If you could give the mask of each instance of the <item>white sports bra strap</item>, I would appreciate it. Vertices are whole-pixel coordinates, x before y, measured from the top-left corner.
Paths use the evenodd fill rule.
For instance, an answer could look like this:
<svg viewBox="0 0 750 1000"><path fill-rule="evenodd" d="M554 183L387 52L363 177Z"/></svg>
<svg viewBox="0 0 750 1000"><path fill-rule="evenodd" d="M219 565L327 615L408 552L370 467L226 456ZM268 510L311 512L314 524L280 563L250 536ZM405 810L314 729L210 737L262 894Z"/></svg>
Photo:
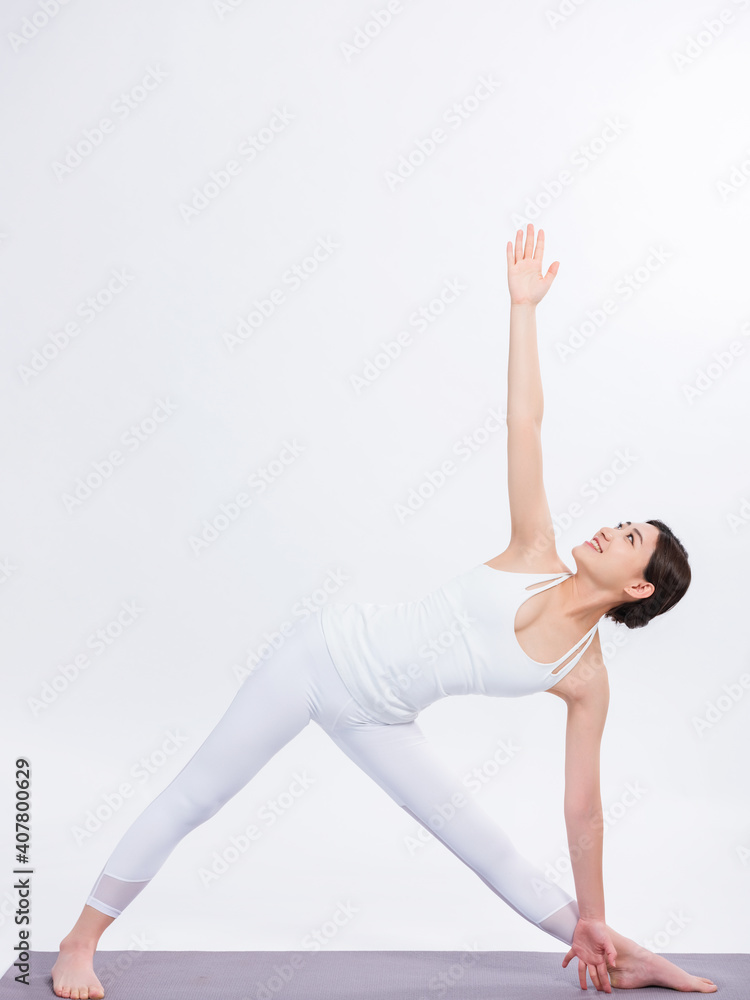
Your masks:
<svg viewBox="0 0 750 1000"><path fill-rule="evenodd" d="M592 640L599 623L597 622L570 651L553 664L547 674L547 677L552 677L554 683L566 675L569 671L573 669L585 651ZM565 662L567 658L572 655L573 657L569 662ZM561 669L559 666L560 662L566 663ZM581 646L578 652L574 653L575 649L579 646Z"/></svg>
<svg viewBox="0 0 750 1000"><path fill-rule="evenodd" d="M593 625L591 629L578 640L570 649L551 664L547 676L553 676L556 680L562 678L568 671L574 667L593 638L593 634L599 623ZM558 576L548 581L542 586L529 589L528 585L522 588L523 597L521 603L526 600L528 596L541 592L559 583L574 574L567 573ZM575 656L575 652L582 643L586 643ZM574 656L573 660L566 662L570 656ZM561 662L565 664L564 669L560 669Z"/></svg>

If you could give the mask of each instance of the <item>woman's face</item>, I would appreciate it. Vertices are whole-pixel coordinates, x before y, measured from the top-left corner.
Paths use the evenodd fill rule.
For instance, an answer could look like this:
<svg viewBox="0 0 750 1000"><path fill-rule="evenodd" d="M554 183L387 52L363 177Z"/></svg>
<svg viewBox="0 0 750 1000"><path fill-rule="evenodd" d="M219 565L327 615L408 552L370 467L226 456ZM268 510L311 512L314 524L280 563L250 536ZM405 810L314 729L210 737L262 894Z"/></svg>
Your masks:
<svg viewBox="0 0 750 1000"><path fill-rule="evenodd" d="M659 531L655 526L644 522L624 521L610 527L601 527L592 538L574 547L572 552L577 564L581 564L601 588L616 591L625 588L639 588L628 593L631 598L638 599L650 596L654 588L643 576L646 567L656 547Z"/></svg>

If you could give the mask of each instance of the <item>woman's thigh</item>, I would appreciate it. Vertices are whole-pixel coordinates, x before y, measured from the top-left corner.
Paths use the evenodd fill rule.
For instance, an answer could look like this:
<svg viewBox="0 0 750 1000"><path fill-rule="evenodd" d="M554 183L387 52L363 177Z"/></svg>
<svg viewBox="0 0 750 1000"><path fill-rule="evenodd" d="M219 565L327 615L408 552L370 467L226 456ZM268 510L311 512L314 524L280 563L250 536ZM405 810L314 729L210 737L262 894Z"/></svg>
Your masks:
<svg viewBox="0 0 750 1000"><path fill-rule="evenodd" d="M152 877L182 836L211 817L317 715L320 693L313 661L316 651L311 641L312 623L308 620L244 680L226 709L192 756L164 789L141 813L126 832L110 858L110 868L124 877L138 880Z"/></svg>
<svg viewBox="0 0 750 1000"><path fill-rule="evenodd" d="M322 725L348 725L369 721L340 680L330 659L318 617L314 615L298 624L277 649L245 678L222 716L171 785L172 791L184 790L186 797L212 812L242 788L274 755L313 720Z"/></svg>

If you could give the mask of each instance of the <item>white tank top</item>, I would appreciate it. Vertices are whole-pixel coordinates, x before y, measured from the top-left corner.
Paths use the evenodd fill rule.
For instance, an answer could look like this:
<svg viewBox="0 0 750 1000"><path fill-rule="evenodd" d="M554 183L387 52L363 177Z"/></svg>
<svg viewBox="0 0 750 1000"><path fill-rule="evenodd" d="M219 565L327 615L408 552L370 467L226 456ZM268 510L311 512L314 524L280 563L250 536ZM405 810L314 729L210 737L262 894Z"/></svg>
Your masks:
<svg viewBox="0 0 750 1000"><path fill-rule="evenodd" d="M483 563L454 577L419 600L388 605L328 603L320 611L322 629L334 666L354 699L376 721L390 724L413 720L424 707L448 695L471 694L516 697L548 690L574 667L593 638L598 622L566 653L551 664L536 662L523 651L514 632L515 613L525 600L573 575L520 573L495 569ZM547 584L531 590L524 589L544 578ZM566 663L556 674L552 672L562 663ZM578 649L577 653L567 664L566 659Z"/></svg>

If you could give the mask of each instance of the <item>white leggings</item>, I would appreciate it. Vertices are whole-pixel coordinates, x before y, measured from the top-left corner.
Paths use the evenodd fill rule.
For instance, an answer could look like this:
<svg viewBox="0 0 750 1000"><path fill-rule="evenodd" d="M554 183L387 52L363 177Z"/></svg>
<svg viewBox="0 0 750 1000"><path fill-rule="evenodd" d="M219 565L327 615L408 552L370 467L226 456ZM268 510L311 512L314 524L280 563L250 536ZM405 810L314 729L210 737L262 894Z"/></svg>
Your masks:
<svg viewBox="0 0 750 1000"><path fill-rule="evenodd" d="M179 773L131 824L113 851L86 901L91 906L116 918L156 874L182 837L214 815L283 747L313 719L349 757L415 819L472 869L496 894L526 919L570 946L579 914L576 901L521 855L496 821L468 794L458 774L439 757L415 721L388 725L376 721L353 699L337 673L327 649L318 612L297 627L274 654L247 677L218 723ZM446 808L458 792L462 797L450 818L444 819Z"/></svg>

